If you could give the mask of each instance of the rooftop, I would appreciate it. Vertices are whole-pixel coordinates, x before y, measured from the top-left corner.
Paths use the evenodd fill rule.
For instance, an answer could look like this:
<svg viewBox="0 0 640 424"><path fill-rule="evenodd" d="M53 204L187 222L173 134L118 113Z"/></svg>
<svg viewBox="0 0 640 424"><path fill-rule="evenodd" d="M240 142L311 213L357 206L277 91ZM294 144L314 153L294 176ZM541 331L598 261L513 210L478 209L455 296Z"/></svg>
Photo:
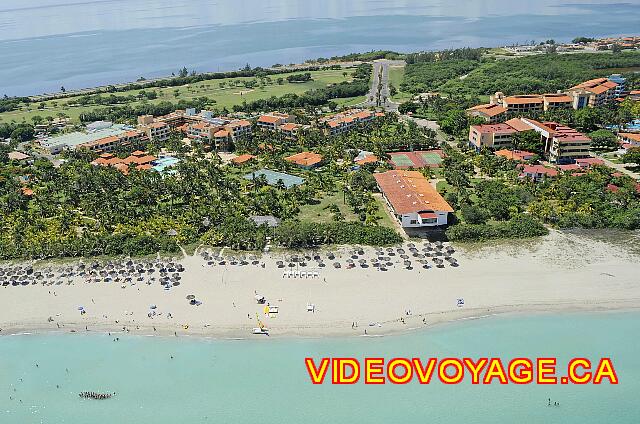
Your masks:
<svg viewBox="0 0 640 424"><path fill-rule="evenodd" d="M513 150L503 149L495 152L495 155L498 156L504 157L510 160L525 161L536 155L535 153L519 150Z"/></svg>
<svg viewBox="0 0 640 424"><path fill-rule="evenodd" d="M478 112L482 113L489 117L496 116L506 112L508 110L503 107L499 105L495 104L481 104L483 105L478 105L471 108L467 109L467 111L471 111Z"/></svg>
<svg viewBox="0 0 640 424"><path fill-rule="evenodd" d="M48 148L65 145L73 148L81 144L90 143L107 137L116 136L120 136L131 129L121 124L115 124L108 128L100 129L90 132L74 132L40 141L40 143L43 147Z"/></svg>
<svg viewBox="0 0 640 424"><path fill-rule="evenodd" d="M317 164L321 162L323 157L319 154L312 152L300 152L302 153L295 154L285 158L288 161L300 166L312 166Z"/></svg>
<svg viewBox="0 0 640 424"><path fill-rule="evenodd" d="M453 212L453 209L421 173L417 171L405 171L394 170L381 173L373 174L381 190L397 214L416 213L426 211Z"/></svg>

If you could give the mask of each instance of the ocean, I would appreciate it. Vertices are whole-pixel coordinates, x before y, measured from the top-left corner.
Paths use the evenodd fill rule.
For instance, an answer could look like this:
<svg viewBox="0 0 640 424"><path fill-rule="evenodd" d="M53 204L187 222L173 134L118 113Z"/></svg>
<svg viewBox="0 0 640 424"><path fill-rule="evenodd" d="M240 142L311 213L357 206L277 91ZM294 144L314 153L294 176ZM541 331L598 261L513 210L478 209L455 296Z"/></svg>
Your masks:
<svg viewBox="0 0 640 424"><path fill-rule="evenodd" d="M0 4L0 95L28 95L56 91L62 86L73 89L168 75L184 67L201 72L238 69L248 63L252 66L298 63L307 59L380 49L389 49L404 52L471 46L497 46L552 38L564 42L578 36L609 36L637 33L640 16L640 0L618 2L602 0L348 0L303 1L299 0L83 0L3 0Z"/></svg>
<svg viewBox="0 0 640 424"><path fill-rule="evenodd" d="M640 422L640 403L636 401L640 388L640 312L560 314L521 316L504 316L458 322L396 336L312 339L263 338L255 340L211 340L121 336L119 341L107 335L63 334L0 336L0 423L19 424L203 423L245 423L268 422L295 423L489 423L635 424ZM502 358L556 356L562 364L573 356L611 357L621 383L614 385L507 385L474 386L467 381L459 385L446 386L441 383L375 386L362 384L339 386L311 384L304 365L306 356L385 357L498 357ZM99 401L79 399L78 392L87 391L116 392L115 398ZM561 404L557 407L548 407L548 398Z"/></svg>

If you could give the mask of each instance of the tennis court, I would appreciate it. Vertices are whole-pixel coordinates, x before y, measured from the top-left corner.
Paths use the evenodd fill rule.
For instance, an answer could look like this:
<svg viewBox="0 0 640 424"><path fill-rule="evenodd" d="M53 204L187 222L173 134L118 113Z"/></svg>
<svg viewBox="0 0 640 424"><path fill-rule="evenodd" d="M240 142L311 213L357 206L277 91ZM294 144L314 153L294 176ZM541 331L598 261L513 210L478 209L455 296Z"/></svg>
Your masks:
<svg viewBox="0 0 640 424"><path fill-rule="evenodd" d="M429 166L439 165L442 161L442 157L437 153L433 152L419 152L418 154L423 160L426 165Z"/></svg>
<svg viewBox="0 0 640 424"><path fill-rule="evenodd" d="M429 151L401 152L394 152L389 154L391 158L391 163L395 169L402 169L415 168L417 169L427 167L438 167L442 162L443 154L441 150L431 150Z"/></svg>
<svg viewBox="0 0 640 424"><path fill-rule="evenodd" d="M403 153L391 153L390 156L394 166L399 168L410 167L415 167L415 163L414 162L407 154Z"/></svg>

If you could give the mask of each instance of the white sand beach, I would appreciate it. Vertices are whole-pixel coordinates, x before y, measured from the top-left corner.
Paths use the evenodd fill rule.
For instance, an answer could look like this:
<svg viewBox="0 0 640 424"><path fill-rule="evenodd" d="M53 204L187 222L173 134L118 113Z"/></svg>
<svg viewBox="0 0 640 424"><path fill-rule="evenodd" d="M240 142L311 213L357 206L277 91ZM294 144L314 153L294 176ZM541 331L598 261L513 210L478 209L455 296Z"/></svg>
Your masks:
<svg viewBox="0 0 640 424"><path fill-rule="evenodd" d="M394 264L385 272L372 268L335 269L327 259L325 268L318 268L312 260L304 270L318 272L318 278L283 278L283 273L290 268L279 269L275 262L291 255L283 253L262 254L259 265L210 265L199 255L178 259L185 269L178 285L166 291L158 282L133 284L87 282L85 277L75 276L59 285L32 284L0 286L0 335L48 331L105 332L149 335L206 336L226 338L262 338L250 333L257 324L257 317L268 327L270 336L365 336L372 336L395 333L465 318L479 317L501 313L529 313L553 311L640 309L640 258L623 246L567 233L554 232L540 240L503 243L476 247L453 245L460 266L425 269L413 260L414 270L404 269L403 260L396 256L389 258ZM256 293L264 297L269 305L278 307L278 314L267 315L255 298ZM344 265L353 248L343 247L337 260ZM366 247L363 259L376 256L373 249ZM187 295L194 295L201 305L190 305ZM47 265L32 263L34 270ZM315 311L308 311L308 304L315 305ZM417 248L422 248L422 242L414 242ZM458 299L464 299L464 305L458 305Z"/></svg>

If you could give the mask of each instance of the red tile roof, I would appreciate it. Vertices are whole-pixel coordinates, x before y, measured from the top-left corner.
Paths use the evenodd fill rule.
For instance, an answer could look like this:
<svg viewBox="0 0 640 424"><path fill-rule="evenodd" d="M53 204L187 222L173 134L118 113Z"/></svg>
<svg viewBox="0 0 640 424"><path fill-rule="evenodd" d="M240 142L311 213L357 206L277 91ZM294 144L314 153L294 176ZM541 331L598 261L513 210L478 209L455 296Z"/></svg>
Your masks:
<svg viewBox="0 0 640 424"><path fill-rule="evenodd" d="M534 153L526 151L502 149L493 153L498 156L504 157L510 160L521 161L525 161L536 155Z"/></svg>
<svg viewBox="0 0 640 424"><path fill-rule="evenodd" d="M487 134L495 133L502 134L512 134L518 132L514 128L509 125L502 123L498 124L475 125L471 127L480 133Z"/></svg>
<svg viewBox="0 0 640 424"><path fill-rule="evenodd" d="M258 122L262 122L275 124L279 122L283 119L282 117L278 117L269 115L262 115L258 120Z"/></svg>
<svg viewBox="0 0 640 424"><path fill-rule="evenodd" d="M256 157L250 154L243 154L238 156L231 159L231 161L235 164L243 164L251 160L256 158Z"/></svg>
<svg viewBox="0 0 640 424"><path fill-rule="evenodd" d="M471 108L467 109L468 112L478 112L483 114L489 117L493 117L501 114L506 112L508 110L500 105L494 104L481 104L483 105L478 105Z"/></svg>
<svg viewBox="0 0 640 424"><path fill-rule="evenodd" d="M322 161L322 155L312 152L303 152L284 158L288 161L300 166L312 166L317 164Z"/></svg>
<svg viewBox="0 0 640 424"><path fill-rule="evenodd" d="M384 195L391 204L396 214L416 213L429 211L444 212L453 212L453 209L421 173L416 171L407 171L394 170L386 172L374 174L375 179Z"/></svg>

